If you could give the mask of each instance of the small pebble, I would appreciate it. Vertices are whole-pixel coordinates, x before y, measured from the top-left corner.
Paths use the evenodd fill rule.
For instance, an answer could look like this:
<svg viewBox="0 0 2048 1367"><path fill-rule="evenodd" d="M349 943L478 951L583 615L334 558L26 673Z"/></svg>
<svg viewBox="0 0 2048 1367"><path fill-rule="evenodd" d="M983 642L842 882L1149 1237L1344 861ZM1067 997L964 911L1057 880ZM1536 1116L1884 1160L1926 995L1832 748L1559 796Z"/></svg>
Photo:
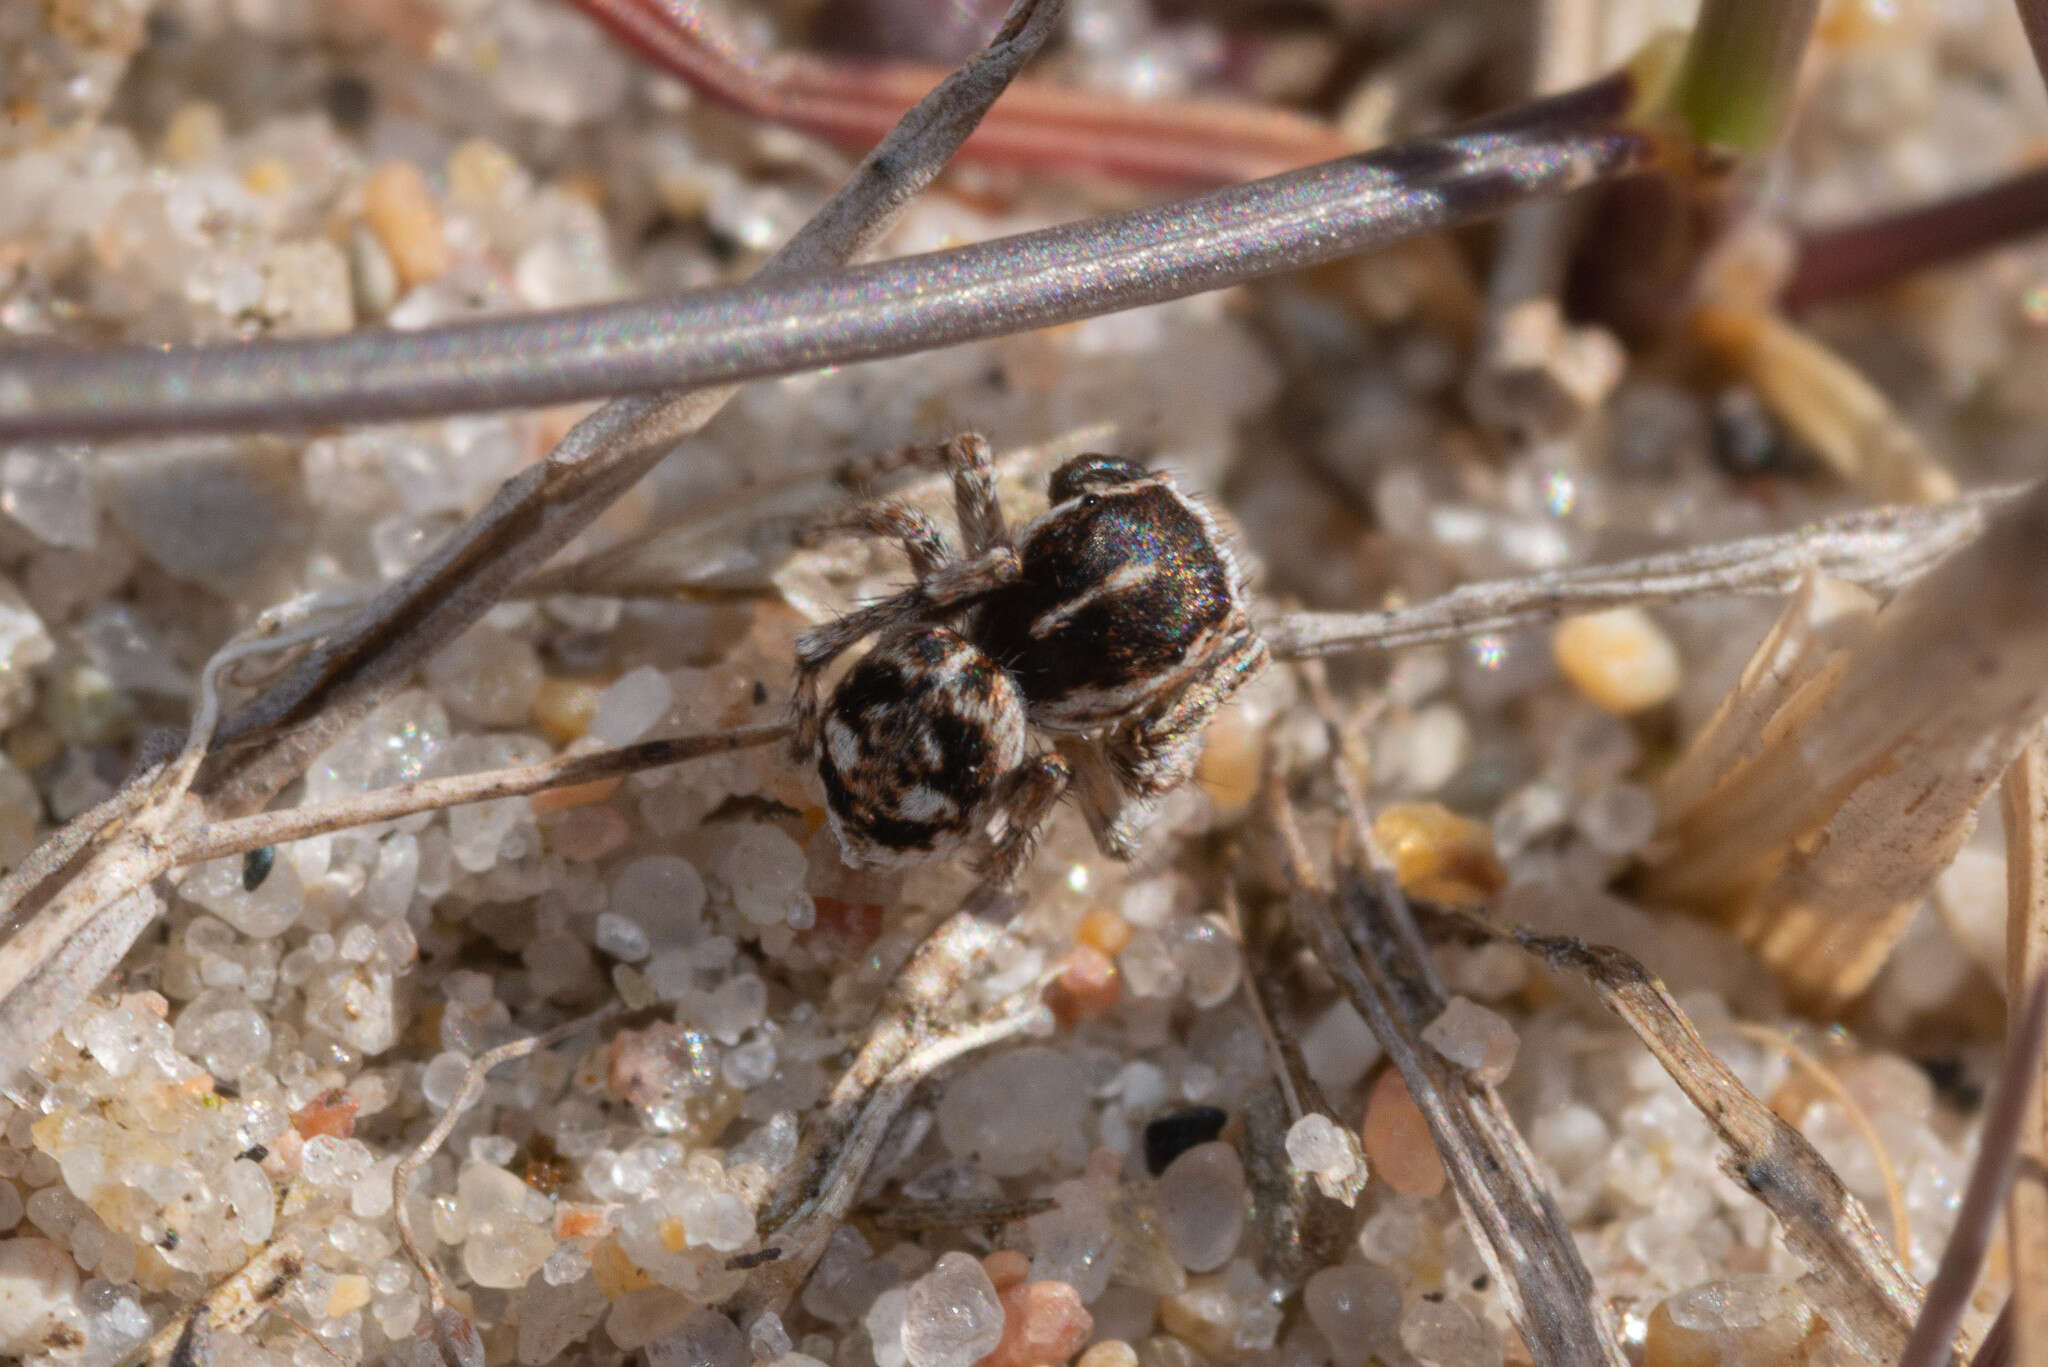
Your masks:
<svg viewBox="0 0 2048 1367"><path fill-rule="evenodd" d="M1487 1085L1499 1085L1511 1071L1519 1046L1519 1037L1504 1018L1464 997L1452 997L1445 1010L1422 1031L1422 1038L1452 1063L1467 1070L1477 1081Z"/></svg>
<svg viewBox="0 0 2048 1367"><path fill-rule="evenodd" d="M1644 1367L1733 1367L1737 1365L1789 1362L1799 1359L1798 1347L1813 1329L1813 1309L1794 1283L1762 1276L1704 1283L1676 1293L1658 1305L1648 1320Z"/></svg>
<svg viewBox="0 0 2048 1367"><path fill-rule="evenodd" d="M909 1367L970 1367L998 1347L1004 1333L1005 1312L992 1283L978 1260L966 1253L952 1252L942 1255L931 1271L910 1284L906 1291L901 1348Z"/></svg>
<svg viewBox="0 0 2048 1367"><path fill-rule="evenodd" d="M1087 1348L1077 1361L1076 1367L1138 1367L1139 1359L1137 1352L1129 1343L1118 1339L1108 1339L1096 1343Z"/></svg>
<svg viewBox="0 0 2048 1367"><path fill-rule="evenodd" d="M1079 945L1063 956L1055 967L1054 981L1046 988L1045 1001L1063 1027L1100 1018L1115 1010L1121 999L1121 988L1115 961L1102 951L1086 945Z"/></svg>
<svg viewBox="0 0 2048 1367"><path fill-rule="evenodd" d="M75 1302L78 1280L77 1270L65 1248L48 1239L24 1237L0 1240L0 1350L25 1356L41 1346L38 1338L57 1314Z"/></svg>
<svg viewBox="0 0 2048 1367"><path fill-rule="evenodd" d="M1235 1148L1228 1143L1214 1142L1193 1146L1174 1160L1160 1177L1155 1194L1155 1205L1167 1246L1182 1266L1193 1272L1211 1272L1226 1263L1236 1249L1246 1223L1244 1166Z"/></svg>
<svg viewBox="0 0 2048 1367"><path fill-rule="evenodd" d="M1156 1117L1145 1126L1143 1141L1147 1170L1152 1176L1158 1177L1183 1153L1196 1146L1214 1141L1228 1122L1228 1113L1215 1106L1193 1106Z"/></svg>
<svg viewBox="0 0 2048 1367"><path fill-rule="evenodd" d="M1397 1192L1418 1196L1434 1196L1441 1191L1447 1178L1426 1120L1412 1098L1399 1072L1390 1066L1382 1071L1369 1093L1362 1133L1363 1144L1373 1170Z"/></svg>
<svg viewBox="0 0 2048 1367"><path fill-rule="evenodd" d="M273 844L245 852L242 873L242 885L245 892L254 893L268 877L276 861L276 848Z"/></svg>
<svg viewBox="0 0 2048 1367"><path fill-rule="evenodd" d="M1555 628L1552 638L1553 655L1560 670L1589 701L1615 715L1628 715L1656 706L1675 696L1681 679L1681 663L1675 646L1649 615L1638 608L1624 607L1565 619Z"/></svg>
<svg viewBox="0 0 2048 1367"><path fill-rule="evenodd" d="M1002 1337L995 1348L977 1367L1040 1367L1067 1362L1087 1341L1094 1323L1074 1288L1061 1281L1025 1281L1003 1288L999 1297L1004 1315Z"/></svg>
<svg viewBox="0 0 2048 1367"><path fill-rule="evenodd" d="M987 1255L982 1259L984 1269L999 1292L1005 1291L1026 1281L1031 1271L1030 1259L1021 1252L1011 1249L1000 1249Z"/></svg>
<svg viewBox="0 0 2048 1367"><path fill-rule="evenodd" d="M1425 900L1467 905L1489 901L1506 883L1506 874L1494 850L1492 832L1488 824L1464 817L1435 802L1388 803L1374 819L1374 834L1391 859L1403 890Z"/></svg>
<svg viewBox="0 0 2048 1367"><path fill-rule="evenodd" d="M407 287L434 280L446 272L451 262L439 211L422 171L409 161L389 161L372 172L363 186L364 218Z"/></svg>
<svg viewBox="0 0 2048 1367"><path fill-rule="evenodd" d="M1379 1348L1395 1334L1402 1306L1402 1293L1399 1279L1384 1269L1354 1264L1323 1268L1310 1276L1302 1291L1302 1304L1310 1321L1330 1345L1337 1367L1363 1367L1377 1356Z"/></svg>

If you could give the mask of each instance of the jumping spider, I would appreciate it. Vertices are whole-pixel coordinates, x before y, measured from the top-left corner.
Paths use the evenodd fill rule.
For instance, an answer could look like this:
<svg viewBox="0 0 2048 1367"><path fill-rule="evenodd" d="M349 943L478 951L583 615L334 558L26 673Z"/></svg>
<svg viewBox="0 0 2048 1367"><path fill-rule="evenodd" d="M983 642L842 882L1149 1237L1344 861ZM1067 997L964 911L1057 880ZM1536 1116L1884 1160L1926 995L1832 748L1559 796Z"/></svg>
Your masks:
<svg viewBox="0 0 2048 1367"><path fill-rule="evenodd" d="M1207 722L1222 703L1266 665L1268 652L1245 611L1246 590L1233 558L1209 513L1166 475L1108 455L1083 455L1065 462L1049 477L1050 508L1013 540L1004 526L987 442L966 434L942 445L903 453L909 463L940 465L950 472L965 554L958 558L923 512L897 501L859 504L813 529L885 537L902 543L914 574L913 586L804 634L796 646L797 753L819 768L833 825L850 864L882 868L940 854L985 831L997 812L1005 821L984 868L997 881L1012 878L1057 799L1073 786L1099 847L1113 858L1128 859L1150 805L1191 777ZM821 703L822 674L838 655L871 635L877 642ZM1029 755L1031 726L1053 737L1056 750Z"/></svg>

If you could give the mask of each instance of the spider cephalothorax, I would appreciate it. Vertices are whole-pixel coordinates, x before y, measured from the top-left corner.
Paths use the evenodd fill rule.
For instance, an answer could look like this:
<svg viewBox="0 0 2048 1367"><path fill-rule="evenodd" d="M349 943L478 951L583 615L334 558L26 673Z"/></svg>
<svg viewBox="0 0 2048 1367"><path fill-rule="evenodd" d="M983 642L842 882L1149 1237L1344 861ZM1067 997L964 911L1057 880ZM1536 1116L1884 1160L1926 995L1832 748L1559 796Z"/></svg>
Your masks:
<svg viewBox="0 0 2048 1367"><path fill-rule="evenodd" d="M807 633L798 643L796 706L799 750L818 764L832 820L850 862L874 866L938 853L983 830L999 810L1006 822L990 863L998 877L1012 875L1055 799L1073 783L1098 844L1115 857L1129 857L1149 802L1181 785L1193 771L1204 727L1219 705L1265 665L1267 650L1248 619L1238 567L1207 511L1163 474L1102 454L1077 457L1053 473L1050 508L1011 542L996 498L987 444L965 435L919 456L944 463L952 475L966 558L954 558L943 536L920 511L898 503L861 504L822 528L891 537L903 543L917 580L911 588ZM820 705L821 673L839 654L871 634L879 642ZM1057 738L1058 751L1026 760L1025 720Z"/></svg>

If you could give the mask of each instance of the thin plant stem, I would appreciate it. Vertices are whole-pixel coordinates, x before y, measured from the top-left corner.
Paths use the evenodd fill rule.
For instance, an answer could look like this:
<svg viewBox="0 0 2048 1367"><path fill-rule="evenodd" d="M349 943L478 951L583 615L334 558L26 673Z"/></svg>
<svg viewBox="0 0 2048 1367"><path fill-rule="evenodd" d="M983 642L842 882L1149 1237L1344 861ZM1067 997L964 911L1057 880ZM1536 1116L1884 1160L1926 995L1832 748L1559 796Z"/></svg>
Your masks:
<svg viewBox="0 0 2048 1367"><path fill-rule="evenodd" d="M1745 157L1766 153L1775 143L1790 106L1801 63L1819 10L1819 0L1703 0L1670 99L1671 110L1683 121L1693 139L1703 147Z"/></svg>
<svg viewBox="0 0 2048 1367"><path fill-rule="evenodd" d="M2037 981L2019 1006L2021 1016L1984 1115L1977 1157L1966 1186L1955 1225L1898 1367L1931 1367L1948 1359L1964 1312L1972 1298L2019 1155L2031 1094L2040 1083L2044 1057L2048 1057L2048 976Z"/></svg>
<svg viewBox="0 0 2048 1367"><path fill-rule="evenodd" d="M1710 596L1777 596L1790 592L1806 574L1816 572L1880 591L1892 591L1917 578L1982 531L1987 513L2017 496L2022 485L1976 492L1953 503L1925 507L1881 508L1830 518L1792 532L1747 538L1603 565L1593 565L1514 579L1471 583L1414 606L1367 613L1305 612L1289 614L1262 626L1270 647L1281 657L1300 658L1437 643L1540 624L1571 614L1622 606L1648 606Z"/></svg>
<svg viewBox="0 0 2048 1367"><path fill-rule="evenodd" d="M2048 232L2048 167L2035 167L1983 187L1932 203L1837 226L1809 231L1800 238L1791 277L1779 295L1782 307L1795 310L1883 287L1913 273L1946 264L2017 238Z"/></svg>
<svg viewBox="0 0 2048 1367"><path fill-rule="evenodd" d="M195 826L168 842L176 864L189 864L423 812L592 783L709 755L774 744L793 734L789 723L769 723L710 733L652 740L605 750L569 754L534 764L426 780L377 790L356 797Z"/></svg>
<svg viewBox="0 0 2048 1367"><path fill-rule="evenodd" d="M1056 175L1095 174L1132 182L1194 188L1222 185L1337 156L1348 150L1336 128L1291 112L1253 104L1202 100L1134 100L1020 79L962 147L958 161ZM841 145L865 147L887 130L910 104L945 73L926 64L788 52L751 55L723 33L699 4L666 0L566 0L637 56L688 84L701 95L752 120L792 127Z"/></svg>
<svg viewBox="0 0 2048 1367"><path fill-rule="evenodd" d="M1649 168L1660 157L1661 139L1631 122L1645 78L1627 70L1459 131L1317 165L1219 192L959 248L839 270L815 260L807 271L649 300L460 323L405 333L365 331L335 337L179 348L40 349L11 351L0 366L0 441L317 426L561 402L597 396L725 384L957 345L1197 294L1433 233Z"/></svg>

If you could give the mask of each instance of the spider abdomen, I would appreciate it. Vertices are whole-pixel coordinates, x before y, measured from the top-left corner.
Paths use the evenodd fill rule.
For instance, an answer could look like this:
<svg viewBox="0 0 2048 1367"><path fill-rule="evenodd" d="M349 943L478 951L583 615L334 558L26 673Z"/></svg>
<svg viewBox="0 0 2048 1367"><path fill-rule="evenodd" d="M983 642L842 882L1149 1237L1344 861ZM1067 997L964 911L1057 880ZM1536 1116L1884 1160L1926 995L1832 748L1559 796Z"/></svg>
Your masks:
<svg viewBox="0 0 2048 1367"><path fill-rule="evenodd" d="M921 627L886 636L846 674L832 694L821 721L819 767L831 820L851 863L882 867L943 852L971 834L985 819L1001 780L1024 762L1026 739L1025 703L1015 683L981 651L957 633L941 627Z"/></svg>
<svg viewBox="0 0 2048 1367"><path fill-rule="evenodd" d="M1086 728L1121 717L1181 683L1210 657L1238 622L1236 570L1206 514L1164 479L1154 477L1076 496L1057 505L1025 530L1019 546L1022 576L994 596L975 616L975 642L1017 679L1034 722L1061 730Z"/></svg>

